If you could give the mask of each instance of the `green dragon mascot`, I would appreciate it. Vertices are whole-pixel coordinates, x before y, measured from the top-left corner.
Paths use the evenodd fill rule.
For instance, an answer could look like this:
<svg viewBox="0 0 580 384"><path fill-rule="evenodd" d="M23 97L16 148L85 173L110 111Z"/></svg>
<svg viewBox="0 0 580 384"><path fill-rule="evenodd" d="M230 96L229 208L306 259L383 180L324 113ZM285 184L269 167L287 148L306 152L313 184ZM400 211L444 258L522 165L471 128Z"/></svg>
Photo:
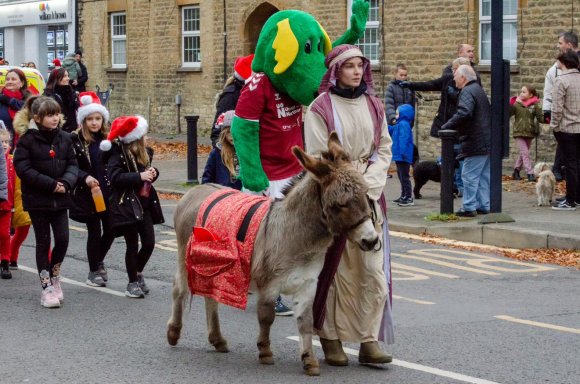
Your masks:
<svg viewBox="0 0 580 384"><path fill-rule="evenodd" d="M252 64L253 76L247 80L237 104L231 130L240 166L239 177L245 190L263 193L273 198L283 198L282 191L292 177L300 173L302 168L291 152L292 146L297 145L303 148L302 129L302 105L308 105L315 99L319 85L326 70L324 63L326 54L336 45L354 43L364 34L369 7L368 2L363 0L353 0L351 26L336 42L332 43L325 31L313 16L305 12L296 10L286 10L275 13L266 22L261 31Z"/></svg>

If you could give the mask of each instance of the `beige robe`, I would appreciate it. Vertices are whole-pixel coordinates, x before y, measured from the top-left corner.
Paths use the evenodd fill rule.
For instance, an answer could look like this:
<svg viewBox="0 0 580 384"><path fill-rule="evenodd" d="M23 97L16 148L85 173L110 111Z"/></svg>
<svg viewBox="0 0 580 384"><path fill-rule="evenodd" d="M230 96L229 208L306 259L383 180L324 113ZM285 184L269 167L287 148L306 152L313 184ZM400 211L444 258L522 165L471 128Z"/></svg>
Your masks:
<svg viewBox="0 0 580 384"><path fill-rule="evenodd" d="M326 315L323 329L318 332L320 337L328 339L359 343L378 340L379 333L388 291L384 269L384 250L364 252L354 243L348 240L336 274L331 285L326 303ZM392 157L391 148L392 142L385 119L383 123L379 148L375 152L373 123L365 97L354 99L347 99L331 94L333 104L342 128L342 138L339 134L343 147L350 156L354 166L362 173L369 188L368 194L375 206L373 210L377 213L376 228L378 236L383 239L382 225L383 221L381 210L377 202L385 186L387 173ZM318 155L326 149L329 134L324 120L317 114L308 110L305 119L305 148L308 153ZM374 163L369 166L368 161L372 156Z"/></svg>

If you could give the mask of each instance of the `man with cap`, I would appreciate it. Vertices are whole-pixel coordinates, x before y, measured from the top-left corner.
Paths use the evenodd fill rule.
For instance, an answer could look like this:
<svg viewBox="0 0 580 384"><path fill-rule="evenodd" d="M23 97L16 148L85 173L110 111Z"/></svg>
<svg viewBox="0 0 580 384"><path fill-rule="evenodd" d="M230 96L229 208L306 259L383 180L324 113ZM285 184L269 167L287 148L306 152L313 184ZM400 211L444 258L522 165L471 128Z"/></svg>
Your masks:
<svg viewBox="0 0 580 384"><path fill-rule="evenodd" d="M229 77L226 82L222 91L218 96L216 107L216 114L212 125L211 138L212 144L215 148L221 129L221 128L216 125L216 121L221 114L231 110L235 110L236 105L240 95L241 90L245 84L245 80L251 76L251 65L254 55L253 53L247 56L237 58L234 64L234 72L233 76Z"/></svg>

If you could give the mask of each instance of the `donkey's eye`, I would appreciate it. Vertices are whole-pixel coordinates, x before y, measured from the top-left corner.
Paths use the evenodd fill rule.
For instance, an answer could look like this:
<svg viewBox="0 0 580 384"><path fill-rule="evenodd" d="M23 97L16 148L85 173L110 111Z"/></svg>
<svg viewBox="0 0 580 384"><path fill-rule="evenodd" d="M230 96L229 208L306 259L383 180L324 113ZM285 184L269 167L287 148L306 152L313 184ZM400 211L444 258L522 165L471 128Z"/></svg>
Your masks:
<svg viewBox="0 0 580 384"><path fill-rule="evenodd" d="M305 46L304 48L306 53L308 54L312 52L312 43L310 39L306 41Z"/></svg>

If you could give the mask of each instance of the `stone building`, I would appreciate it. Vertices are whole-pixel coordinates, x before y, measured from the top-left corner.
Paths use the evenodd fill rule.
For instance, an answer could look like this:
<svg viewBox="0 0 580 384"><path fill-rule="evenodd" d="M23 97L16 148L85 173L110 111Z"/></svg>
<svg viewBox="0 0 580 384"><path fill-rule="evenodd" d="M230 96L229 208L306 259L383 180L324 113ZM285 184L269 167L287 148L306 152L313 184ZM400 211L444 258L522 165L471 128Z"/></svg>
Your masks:
<svg viewBox="0 0 580 384"><path fill-rule="evenodd" d="M334 40L348 27L350 0L78 0L79 39L90 76L89 85L104 88L111 82L115 88L109 105L113 116L135 113L148 117L152 130L160 132L175 132L178 126L176 96L181 95L181 115L200 115L199 126L202 134L207 134L214 115L214 102L226 76L231 73L234 59L252 52L263 23L274 12L285 9L299 9L312 13ZM392 70L397 63L403 62L408 66L411 80L428 80L440 76L442 70L455 56L457 44L466 42L476 46L476 57L483 82L489 92L490 26L491 0L422 0L400 1L370 0L371 10L365 38L360 42L365 54L371 58L378 90L381 94L392 77ZM504 0L504 57L511 60L511 94L515 95L522 84L530 84L542 91L545 71L555 61L557 33L573 29L578 22L573 1L556 0L548 1ZM428 136L429 128L438 104L438 93L424 93L418 108L418 142L423 158L434 158L438 152L439 141ZM538 142L538 159L551 159L554 142L551 134L546 131ZM181 129L185 131L185 123L182 118Z"/></svg>

